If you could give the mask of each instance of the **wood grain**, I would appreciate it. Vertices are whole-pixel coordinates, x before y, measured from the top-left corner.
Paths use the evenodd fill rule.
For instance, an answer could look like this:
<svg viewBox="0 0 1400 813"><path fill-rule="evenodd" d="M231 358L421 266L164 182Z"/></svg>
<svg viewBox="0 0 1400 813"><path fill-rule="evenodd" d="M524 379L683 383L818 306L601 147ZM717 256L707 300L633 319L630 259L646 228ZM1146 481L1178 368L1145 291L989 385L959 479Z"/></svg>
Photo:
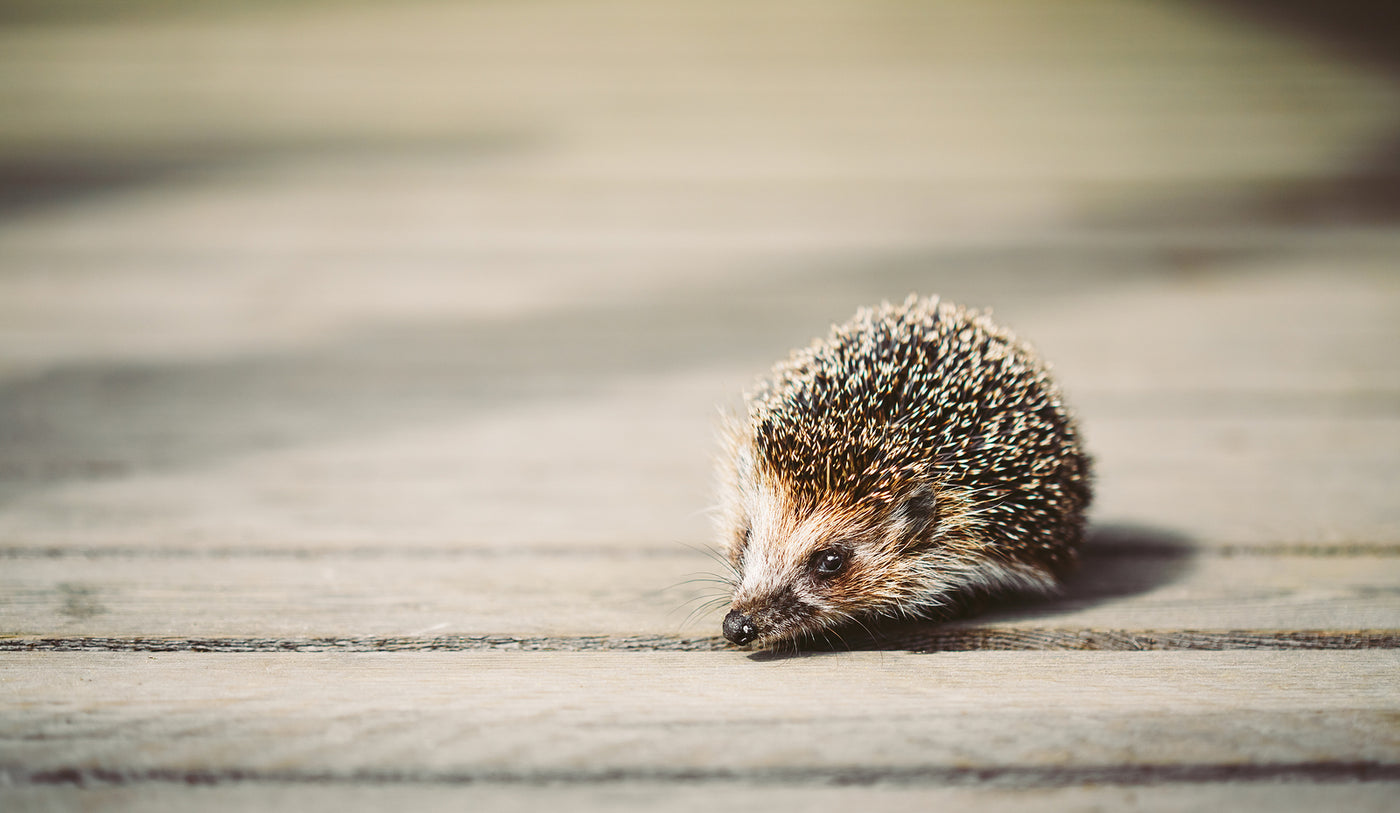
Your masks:
<svg viewBox="0 0 1400 813"><path fill-rule="evenodd" d="M1384 31L1298 4L940 2L535 2L531 3L121 3L11 3L0 31L0 669L0 809L817 809L1392 809L1400 786L1400 274L1397 59ZM990 309L1051 359L1096 460L1095 524L1080 573L1055 600L998 607L970 621L892 627L789 657L733 651L717 638L715 615L686 616L703 595L710 481L717 404L733 408L756 375L860 306L913 291Z"/></svg>
<svg viewBox="0 0 1400 813"><path fill-rule="evenodd" d="M11 640L92 638L288 640L340 639L431 640L480 636L519 640L581 641L594 638L633 642L703 640L718 633L718 611L687 617L708 596L722 596L723 585L713 581L716 563L696 552L681 548L668 554L558 551L424 550L403 554L387 549L340 553L192 555L19 556L5 560L0 576L0 634ZM1094 546L1060 598L1003 607L970 622L1014 636L1030 629L1081 628L1161 633L1173 630L1257 631L1400 630L1400 555L1308 555L1285 548L1276 555L1225 555L1173 546L1137 548L1127 544Z"/></svg>
<svg viewBox="0 0 1400 813"><path fill-rule="evenodd" d="M189 785L180 780L134 784L90 783L82 787L58 785L0 787L0 806L22 810L94 809L148 813L198 811L239 811L270 808L327 813L405 807L429 813L470 810L512 811L566 808L587 811L712 810L718 798L731 811L759 811L794 808L822 813L838 813L875 806L887 811L980 810L1014 813L1040 811L1129 809L1169 811L1207 809L1227 799L1232 810L1272 813L1285 809L1316 810L1343 808L1360 813L1391 813L1400 783L1379 779L1356 780L1344 777L1335 781L1159 781L1121 786L1102 782L1071 787L1007 787L990 783L967 787L931 787L884 781L874 786L731 781L683 782L638 781L542 787L480 782L431 785L361 781L348 783L239 783L219 785Z"/></svg>
<svg viewBox="0 0 1400 813"><path fill-rule="evenodd" d="M58 781L70 770L106 781L188 777L224 781L598 782L627 780L876 781L883 779L959 785L985 771L1004 772L1013 784L1081 784L1100 772L1123 771L1123 781L1229 778L1232 770L1273 779L1295 770L1340 778L1400 778L1400 651L1363 652L1104 652L855 653L762 662L739 653L280 653L276 654L10 653L0 663L8 706L0 721L0 763L17 782Z"/></svg>
<svg viewBox="0 0 1400 813"><path fill-rule="evenodd" d="M1216 630L1137 630L957 627L903 625L871 636L857 630L823 640L802 642L793 648L802 653L877 650L935 652L1076 650L1081 651L1228 650L1355 650L1400 648L1400 630L1318 631ZM197 652L220 653L299 652L454 652L481 651L558 652L618 651L629 652L702 652L735 650L723 637L639 636L576 636L442 635L406 637L235 638L143 637L0 637L0 651L25 652ZM787 648L772 657L786 657Z"/></svg>

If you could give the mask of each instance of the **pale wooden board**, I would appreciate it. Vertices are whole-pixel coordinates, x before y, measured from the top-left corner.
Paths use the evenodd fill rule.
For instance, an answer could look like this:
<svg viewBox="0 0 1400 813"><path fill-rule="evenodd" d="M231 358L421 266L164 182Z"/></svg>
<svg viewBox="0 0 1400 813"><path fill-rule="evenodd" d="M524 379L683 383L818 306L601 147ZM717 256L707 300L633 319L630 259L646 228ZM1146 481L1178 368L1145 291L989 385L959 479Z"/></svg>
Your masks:
<svg viewBox="0 0 1400 813"><path fill-rule="evenodd" d="M35 812L79 810L130 811L141 813L204 811L288 810L304 813L343 813L347 811L381 811L388 808L433 812L570 810L593 811L669 810L713 813L717 806L736 811L798 810L837 813L866 809L886 811L970 810L1004 813L1031 811L1098 810L1183 811L1221 809L1275 813L1280 810L1345 810L1360 813L1392 813L1400 781L1338 781L1307 784L1285 778L1281 781L1241 782L1156 783L1124 787L1088 783L1078 787L992 788L909 787L886 782L873 787L816 787L763 782L658 783L639 781L576 787L545 787L475 783L462 786L357 782L344 785L253 783L208 787L169 783L89 787L0 787L0 808Z"/></svg>
<svg viewBox="0 0 1400 813"><path fill-rule="evenodd" d="M406 422L344 439L271 441L272 449L196 451L189 460L151 461L144 458L207 443L200 427L188 427L184 438L152 440L148 447L106 450L68 441L15 440L7 461L10 497L0 504L0 538L6 546L83 549L176 545L215 550L244 545L349 548L368 545L567 546L660 550L709 542L715 393L693 377L550 406L532 404L505 414L446 416L428 426ZM1130 523L1205 545L1393 543L1400 540L1400 501L1393 499L1400 449L1400 420L1393 416L1183 415L1192 405L1135 418L1086 415L1084 431L1097 459L1098 495L1093 514L1101 521ZM101 426L99 401L89 416Z"/></svg>
<svg viewBox="0 0 1400 813"><path fill-rule="evenodd" d="M1067 12L1036 2L672 4L544 2L524 4L318 4L4 28L0 49L0 174L42 178L36 197L0 216L0 624L97 650L206 635L236 647L304 646L327 634L367 649L431 646L442 633L499 630L498 646L662 648L679 644L667 612L686 598L661 590L705 540L713 414L775 360L860 305L918 290L993 309L1053 360L1100 464L1096 519L1145 556L1109 556L1068 600L947 626L946 634L1018 645L1284 645L1303 627L1345 646L1359 627L1394 647L1400 309L1396 232L1352 181L1390 191L1400 92L1392 78L1216 8L1091 2ZM910 807L1387 808L1397 765L1396 650L1366 653L874 653L754 662L741 653L2 653L0 689L5 808L254 806L723 807ZM114 765L115 775L61 773L33 786L36 769ZM76 791L64 782L124 778L137 785ZM817 783L878 781L829 793Z"/></svg>
<svg viewBox="0 0 1400 813"><path fill-rule="evenodd" d="M789 339L756 337L766 322L759 312L743 316L749 338L721 337L729 322L721 306L679 312L665 299L654 314L587 310L353 333L329 344L288 342L279 353L67 365L0 386L0 413L10 431L0 437L0 538L9 545L81 548L162 544L218 549L237 545L355 547L371 544L573 545L659 548L707 541L717 404L733 405L742 389L790 346L824 330L826 306L780 311ZM1396 414L1398 296L1362 273L1328 278L1333 294L1324 297L1307 275L1216 277L1193 298L1160 273L1068 320L1080 332L1048 331L1071 395L1082 389L1083 432L1098 462L1097 519L1140 524L1193 539L1200 545L1400 542L1400 501L1393 499L1400 449L1400 420ZM1104 320L1141 319L1144 336L1105 342L1096 327ZM1326 352L1309 353L1295 326L1320 319L1338 325L1325 331ZM1204 311L1211 320L1193 323L1190 344L1171 340L1169 325ZM1021 303L1012 313L1048 324L1057 311ZM855 294L830 309L838 319L866 297ZM1269 308L1247 309L1251 294L1269 299ZM563 358L551 358L550 341L571 348ZM67 299L97 296L78 285ZM1315 298L1323 312L1307 319ZM752 358L741 367L729 353Z"/></svg>
<svg viewBox="0 0 1400 813"><path fill-rule="evenodd" d="M983 769L1014 783L1044 784L1058 771L1090 781L1088 771L1117 771L1123 781L1140 781L1155 771L1198 771L1228 781L1230 769L1276 773L1394 771L1400 763L1400 651L1362 653L855 653L761 662L736 653L197 654L15 653L1 659L0 761L14 782L44 781L70 770L116 779L309 780L595 782L605 779L729 779L810 782L912 778L933 784L963 783Z"/></svg>
<svg viewBox="0 0 1400 813"><path fill-rule="evenodd" d="M391 9L351 2L284 8L282 3L212 15L136 16L102 24L13 27L0 39L7 115L0 145L12 150L100 145L111 152L250 147L346 142L444 141L467 134L520 137L528 148L572 153L569 177L780 178L789 176L975 179L990 183L1136 179L1235 182L1305 175L1340 160L1330 148L1392 123L1393 86L1273 31L1209 9L1093 2L1068 11L1028 0L995 5L959 2L911 6L857 2L685 3L659 9L630 0L577 3L555 0L521 5L426 3ZM1129 38L1140 46L1129 52L1117 45Z"/></svg>
<svg viewBox="0 0 1400 813"><path fill-rule="evenodd" d="M385 551L339 554L198 556L123 556L10 558L0 568L0 636L25 638L142 637L188 639L223 638L389 638L430 640L445 636L708 638L718 634L720 609L686 620L703 597L719 595L722 586L686 582L719 570L707 557L682 549L669 554L638 555L586 552L421 551L407 556ZM1131 549L1098 548L1059 598L998 611L966 623L1003 630L1050 629L1173 630L1400 630L1400 555L1216 555L1169 549L1136 553Z"/></svg>
<svg viewBox="0 0 1400 813"><path fill-rule="evenodd" d="M1195 8L1129 9L1109 2L1061 15L1024 1L990 12L971 2L892 10L851 2L741 9L770 25L727 26L738 5L692 6L673 19L615 1L598 6L343 8L6 30L0 63L13 111L0 132L5 151L166 153L171 138L232 145L185 171L27 211L0 225L0 540L20 545L358 545L384 542L643 546L704 540L713 414L773 361L863 304L920 290L995 309L1055 361L1101 466L1100 518L1149 524L1209 543L1397 541L1396 480L1400 321L1395 230L1194 219L1197 185L1272 200L1276 187L1341 173L1400 119L1394 86L1296 43ZM431 53L477 81L379 84L358 82L367 52L385 60L376 76L415 74ZM283 80L287 63L248 59L247 38L286 52L317 84L314 100ZM1127 33L1153 52L1128 56L1110 45ZM742 137L717 138L713 122L729 122ZM301 151L325 138L358 146ZM1307 104L1274 105L1303 86Z"/></svg>

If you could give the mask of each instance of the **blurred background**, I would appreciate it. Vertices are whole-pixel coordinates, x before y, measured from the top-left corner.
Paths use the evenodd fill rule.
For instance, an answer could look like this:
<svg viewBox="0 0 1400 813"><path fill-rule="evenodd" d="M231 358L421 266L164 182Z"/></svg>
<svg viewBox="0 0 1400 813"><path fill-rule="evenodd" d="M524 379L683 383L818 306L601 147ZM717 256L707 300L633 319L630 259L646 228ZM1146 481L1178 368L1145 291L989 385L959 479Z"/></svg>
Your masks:
<svg viewBox="0 0 1400 813"><path fill-rule="evenodd" d="M714 415L778 358L864 305L918 291L993 310L1054 361L1099 460L1098 521L1138 523L1234 545L1400 539L1392 466L1400 456L1400 41L1393 3L963 0L369 2L365 0L0 0L0 539L11 546L248 548L534 544L643 549L705 541Z"/></svg>

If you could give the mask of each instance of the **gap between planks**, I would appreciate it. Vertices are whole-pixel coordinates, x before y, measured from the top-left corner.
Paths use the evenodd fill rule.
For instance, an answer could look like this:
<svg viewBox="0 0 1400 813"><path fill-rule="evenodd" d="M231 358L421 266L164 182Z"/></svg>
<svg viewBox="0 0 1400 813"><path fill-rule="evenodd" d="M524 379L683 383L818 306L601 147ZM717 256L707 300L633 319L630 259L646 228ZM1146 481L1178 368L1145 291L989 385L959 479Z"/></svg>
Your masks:
<svg viewBox="0 0 1400 813"><path fill-rule="evenodd" d="M696 556L720 556L719 552L704 545L679 544L667 547L610 547L551 544L501 546L485 544L442 544L426 545L330 545L322 547L229 546L225 547L130 546L72 547L60 545L0 545L0 559L47 559L64 558L87 559L322 559L435 558L547 556L586 558L692 558ZM1088 544L1080 550L1084 558L1154 556L1263 557L1352 557L1361 556L1400 557L1400 542L1382 542L1235 544L1206 544L1165 542L1126 545L1110 544Z"/></svg>
<svg viewBox="0 0 1400 813"><path fill-rule="evenodd" d="M1136 631L1085 629L1040 629L975 628L897 633L876 639L852 641L845 647L811 644L806 653L871 650L923 653L950 652L1074 650L1078 651L1249 650L1333 650L1400 649L1400 630L1322 631L1184 630L1180 631ZM209 653L495 651L562 652L604 651L631 652L723 651L733 648L720 637L624 636L540 636L453 635L428 637L187 638L167 637L30 637L0 638L0 651L91 652L205 652ZM777 659L803 654L777 651L753 653L759 659Z"/></svg>
<svg viewBox="0 0 1400 813"><path fill-rule="evenodd" d="M606 785L659 782L671 785L698 785L740 783L794 786L849 786L894 785L952 787L1051 788L1090 785L1135 786L1174 783L1185 784L1294 781L1319 782L1400 781L1400 764L1375 761L1287 761L1243 764L1153 764L1061 766L1015 765L965 767L927 766L777 767L747 770L705 768L502 771L293 771L72 768L29 770L19 766L0 765L0 781L7 785L111 785L166 784L210 786L255 783L294 785L500 785L531 786Z"/></svg>

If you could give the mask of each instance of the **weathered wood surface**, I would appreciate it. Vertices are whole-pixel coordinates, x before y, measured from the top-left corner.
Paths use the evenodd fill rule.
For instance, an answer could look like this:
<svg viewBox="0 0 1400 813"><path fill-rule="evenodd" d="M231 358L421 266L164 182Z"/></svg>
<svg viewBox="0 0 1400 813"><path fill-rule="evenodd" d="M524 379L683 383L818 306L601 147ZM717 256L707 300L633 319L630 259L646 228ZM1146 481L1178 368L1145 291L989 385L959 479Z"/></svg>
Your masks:
<svg viewBox="0 0 1400 813"><path fill-rule="evenodd" d="M1400 205L1400 72L1383 25L1347 26L1345 15L1248 3L820 2L361 4L20 3L0 12L0 285L0 809L523 809L1182 808L1391 810L1400 791ZM712 614L685 620L705 590L709 481L715 413L778 357L863 305L916 291L990 308L1051 357L1096 457L1095 527L1082 572L1060 598L941 625L898 626L799 658L754 657L723 646Z"/></svg>
<svg viewBox="0 0 1400 813"><path fill-rule="evenodd" d="M886 778L937 783L940 776L1004 772L1012 784L1038 784L1054 770L1121 773L1124 779L1215 771L1219 780L1245 764L1281 779L1289 766L1324 777L1400 779L1400 651L1361 653L847 653L763 662L741 653L491 653L178 655L37 653L9 656L0 667L10 699L0 751L7 766L22 760L29 779L47 779L53 771L104 772L230 781L241 776L293 781L424 778L430 781L602 781L611 777L871 783Z"/></svg>
<svg viewBox="0 0 1400 813"><path fill-rule="evenodd" d="M1156 781L1128 786L1091 784L1068 787L1007 788L974 779L966 786L920 787L885 781L876 787L803 784L755 784L745 781L692 783L641 780L592 786L383 784L305 785L272 782L214 786L157 784L113 785L88 788L0 788L0 803L20 809L92 809L149 813L266 809L270 806L315 813L404 806L420 812L459 811L468 803L475 810L543 810L571 807L592 810L713 810L717 800L735 811L767 811L786 808L835 813L876 806L889 812L975 809L994 813L1049 810L1150 810L1173 811L1208 809L1227 796L1232 810L1272 813L1281 809L1320 810L1342 808L1360 813L1391 813L1400 783L1383 781L1359 783L1344 779L1309 784L1295 781L1205 783Z"/></svg>
<svg viewBox="0 0 1400 813"><path fill-rule="evenodd" d="M223 638L436 638L466 635L553 637L606 636L619 639L712 638L718 634L719 613L690 613L719 590L713 562L696 553L625 555L567 550L550 552L428 551L408 556L391 551L295 556L72 556L6 560L0 576L0 649L34 638L128 637ZM1276 555L1222 556L1183 549L1134 554L1090 548L1085 567L1057 600L1031 602L974 619L976 627L1144 630L1400 630L1400 550L1387 555Z"/></svg>

